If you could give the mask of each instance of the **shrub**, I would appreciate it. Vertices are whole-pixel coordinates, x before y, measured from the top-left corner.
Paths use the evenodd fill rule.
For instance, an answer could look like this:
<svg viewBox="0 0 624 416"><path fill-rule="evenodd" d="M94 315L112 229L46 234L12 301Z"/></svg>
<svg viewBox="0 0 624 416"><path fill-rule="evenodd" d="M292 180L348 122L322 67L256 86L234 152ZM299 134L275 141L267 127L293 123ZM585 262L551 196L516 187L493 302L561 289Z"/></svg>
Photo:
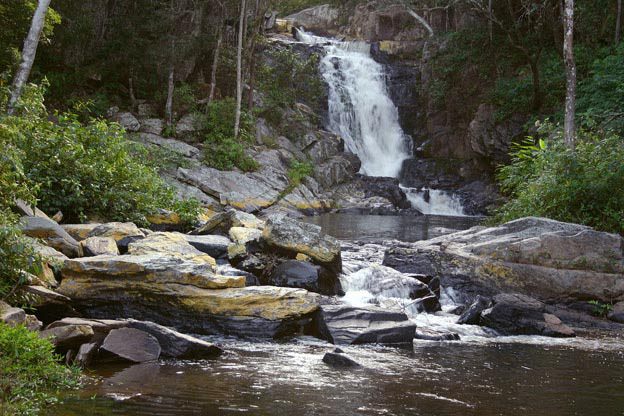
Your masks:
<svg viewBox="0 0 624 416"><path fill-rule="evenodd" d="M22 236L18 227L14 224L0 224L0 270L0 300L13 304L25 304L30 303L28 298L17 290L21 286L28 283L28 278L26 272L38 274L42 263L42 259L35 251L30 241Z"/></svg>
<svg viewBox="0 0 624 416"><path fill-rule="evenodd" d="M219 100L209 104L205 114L198 114L199 124L200 129L205 136L204 161L210 166L220 170L231 170L237 167L244 171L255 171L258 167L258 163L247 155L246 150L254 140L254 117L243 110L241 114L239 138L234 140L235 109L236 105L234 99Z"/></svg>
<svg viewBox="0 0 624 416"><path fill-rule="evenodd" d="M54 346L47 340L40 338L37 332L32 332L21 326L14 328L4 323L0 323L0 414L7 415L35 415L40 414L44 407L56 402L57 390L78 387L80 380L79 371L75 368L68 368L58 363L61 357L54 354Z"/></svg>
<svg viewBox="0 0 624 416"><path fill-rule="evenodd" d="M313 166L310 162L304 161L298 161L293 159L291 161L291 165L287 174L289 184L285 190L281 194L282 197L288 194L295 188L300 185L303 179L313 174L314 170Z"/></svg>
<svg viewBox="0 0 624 416"><path fill-rule="evenodd" d="M510 165L500 168L498 174L502 189L511 199L499 209L496 216L497 221L509 221L520 217L534 215L547 217L557 220L588 225L600 230L624 234L624 194L619 190L624 189L624 140L612 132L579 131L577 138L578 142L576 150L572 151L562 145L562 130L547 122L539 125L538 130L542 136L549 138L540 141L540 145L526 144L518 148L512 155L512 161Z"/></svg>
<svg viewBox="0 0 624 416"><path fill-rule="evenodd" d="M92 216L108 220L129 221L144 224L146 215L155 212L157 208L174 209L180 204L171 188L159 177L156 169L146 166L133 157L130 151L132 145L119 125L90 117L85 123L81 123L78 115L70 110L62 113L49 114L43 104L43 88L32 86L25 90L19 108L19 115L11 117L0 116L0 143L14 143L21 154L24 175L29 182L38 185L39 207L46 212L61 210L68 221L83 221Z"/></svg>

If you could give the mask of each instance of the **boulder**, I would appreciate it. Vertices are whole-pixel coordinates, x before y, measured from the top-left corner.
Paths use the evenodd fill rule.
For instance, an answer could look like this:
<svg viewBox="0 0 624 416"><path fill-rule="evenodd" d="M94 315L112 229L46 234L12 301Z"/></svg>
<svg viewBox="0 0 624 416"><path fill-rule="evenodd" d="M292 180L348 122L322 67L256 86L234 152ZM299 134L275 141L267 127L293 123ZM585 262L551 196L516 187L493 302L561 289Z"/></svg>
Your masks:
<svg viewBox="0 0 624 416"><path fill-rule="evenodd" d="M246 246L249 244L254 244L259 245L262 238L263 234L262 230L252 228L238 227L232 227L229 231L229 236L232 241L236 244Z"/></svg>
<svg viewBox="0 0 624 416"><path fill-rule="evenodd" d="M348 284L350 290L364 290L376 297L380 296L407 299L418 299L433 295L433 293L426 284L413 277L407 276L391 268L380 265L374 264L342 277Z"/></svg>
<svg viewBox="0 0 624 416"><path fill-rule="evenodd" d="M119 123L126 131L131 132L136 132L140 130L141 124L137 118L131 113L127 112L118 112L111 117L111 121Z"/></svg>
<svg viewBox="0 0 624 416"><path fill-rule="evenodd" d="M482 312L480 320L481 325L489 327L503 335L541 335L555 337L573 337L575 335L572 329L565 325L555 316L545 312L545 305L537 300L525 295L517 294L501 294L494 297L492 307L487 309Z"/></svg>
<svg viewBox="0 0 624 416"><path fill-rule="evenodd" d="M176 124L176 135L182 136L190 134L195 132L199 130L198 121L196 116L192 113L188 113L179 120Z"/></svg>
<svg viewBox="0 0 624 416"><path fill-rule="evenodd" d="M80 242L85 257L86 256L111 255L119 255L119 250L116 242L113 238L109 237L90 237Z"/></svg>
<svg viewBox="0 0 624 416"><path fill-rule="evenodd" d="M624 324L624 301L623 301L616 303L613 307L613 308L608 314L608 318L613 321L615 322L622 323Z"/></svg>
<svg viewBox="0 0 624 416"><path fill-rule="evenodd" d="M129 243L135 241L139 240L145 237L145 233L140 230L134 223L127 223L113 222L99 225L89 232L88 237L110 237L115 240L121 254L125 254L127 251Z"/></svg>
<svg viewBox="0 0 624 416"><path fill-rule="evenodd" d="M263 236L266 243L271 247L279 252L283 253L292 258L296 257L300 253L304 254L310 257L314 263L324 266L333 273L340 273L342 270L342 264L340 247L340 243L334 238L322 233L321 227L313 224L305 223L294 220L282 215L273 215L267 221Z"/></svg>
<svg viewBox="0 0 624 416"><path fill-rule="evenodd" d="M336 185L347 182L353 179L360 169L361 163L356 155L349 153L344 153L332 157L315 167L314 177L324 188L328 189Z"/></svg>
<svg viewBox="0 0 624 416"><path fill-rule="evenodd" d="M200 251L209 255L214 258L222 258L227 256L227 248L234 243L228 238L223 236L213 235L185 235L187 242Z"/></svg>
<svg viewBox="0 0 624 416"><path fill-rule="evenodd" d="M128 248L128 255L137 256L145 256L160 255L169 258L174 258L193 262L199 264L204 264L210 267L213 272L216 268L216 261L210 256L198 250L187 241L186 236L180 233L155 232L140 240L129 243Z"/></svg>
<svg viewBox="0 0 624 416"><path fill-rule="evenodd" d="M316 265L303 261L292 260L281 264L271 273L268 284L274 286L300 288L328 296L332 296L344 294L340 281L336 275L328 272L321 266Z"/></svg>
<svg viewBox="0 0 624 416"><path fill-rule="evenodd" d="M328 34L338 29L339 10L336 8L328 4L324 4L306 9L286 17L285 20L294 27L302 27L307 30L322 34Z"/></svg>
<svg viewBox="0 0 624 416"><path fill-rule="evenodd" d="M387 345L400 345L411 344L414 337L416 325L410 321L405 313L392 311L377 307L357 307L346 305L322 305L317 319L316 326L312 332L313 334L336 344L362 344L375 343Z"/></svg>
<svg viewBox="0 0 624 416"><path fill-rule="evenodd" d="M100 343L85 343L80 346L77 353L73 363L74 364L82 368L89 367L93 362L99 348Z"/></svg>
<svg viewBox="0 0 624 416"><path fill-rule="evenodd" d="M80 241L84 240L88 238L90 232L101 224L95 223L91 223L87 224L64 224L60 226L71 236L76 240Z"/></svg>
<svg viewBox="0 0 624 416"><path fill-rule="evenodd" d="M21 228L24 235L42 240L51 247L61 252L68 257L80 257L82 254L80 244L55 222L47 218L29 216L31 217L22 217L21 222Z"/></svg>
<svg viewBox="0 0 624 416"><path fill-rule="evenodd" d="M6 303L0 300L0 322L3 322L13 326L24 323L26 319L26 314L24 310L20 308L13 307Z"/></svg>
<svg viewBox="0 0 624 416"><path fill-rule="evenodd" d="M161 356L170 358L185 359L210 358L214 358L224 353L221 349L213 344L191 336L180 333L172 329L150 322L139 321L132 319L127 319L128 327L137 329L148 333L158 340L161 347Z"/></svg>
<svg viewBox="0 0 624 416"><path fill-rule="evenodd" d="M358 367L359 365L357 362L350 358L345 355L339 353L333 352L327 352L323 357L322 361L327 364L331 366L338 367Z"/></svg>
<svg viewBox="0 0 624 416"><path fill-rule="evenodd" d="M13 209L18 215L23 216L32 216L44 218L50 218L46 214L35 206L31 206L28 202L21 199L15 199L15 205Z"/></svg>
<svg viewBox="0 0 624 416"><path fill-rule="evenodd" d="M241 277L228 277L215 275L216 266L213 258L201 253L192 257L164 255L160 252L138 255L110 256L90 257L66 261L62 270L63 281L58 289L59 293L64 294L75 300L73 294L85 285L90 288L90 283L100 282L103 291L116 290L127 284L129 290L133 286L145 295L152 291L165 290L168 285L194 286L198 288L213 289L244 287L245 279Z"/></svg>
<svg viewBox="0 0 624 416"><path fill-rule="evenodd" d="M43 323L37 319L38 318L34 315L26 315L24 323L24 326L28 329L34 332L40 331L43 326Z"/></svg>
<svg viewBox="0 0 624 416"><path fill-rule="evenodd" d="M50 340L57 350L62 351L66 351L72 349L76 350L84 343L88 343L94 335L94 333L91 327L87 325L66 325L68 326L57 327L44 330L39 333L39 336Z"/></svg>
<svg viewBox="0 0 624 416"><path fill-rule="evenodd" d="M99 350L100 354L109 355L114 358L137 363L147 362L156 360L160 357L161 349L157 339L147 332L132 328L121 328L110 331Z"/></svg>
<svg viewBox="0 0 624 416"><path fill-rule="evenodd" d="M585 304L587 299L594 299L604 302L624 300L624 257L622 236L595 231L589 227L555 221L543 218L526 217L492 228L479 227L415 243L409 248L393 248L386 251L383 264L405 273L418 273L438 277L444 287L451 287L464 295L467 304L478 295L491 297L500 293L518 293L525 294L546 302Z"/></svg>
<svg viewBox="0 0 624 416"><path fill-rule="evenodd" d="M228 234L230 229L233 227L240 227L256 229L260 229L264 228L265 223L253 215L248 213L232 209L222 213L218 213L211 218L202 226L190 233L194 235L203 235L215 233L219 233Z"/></svg>
<svg viewBox="0 0 624 416"><path fill-rule="evenodd" d="M54 321L67 317L76 317L81 315L72 307L71 299L43 286L32 285L24 287L23 291L36 298L33 304L35 316L42 321L46 325Z"/></svg>
<svg viewBox="0 0 624 416"><path fill-rule="evenodd" d="M491 306L491 301L488 299L481 296L477 296L474 301L469 308L464 311L458 319L456 323L461 324L479 325L482 312L487 309Z"/></svg>
<svg viewBox="0 0 624 416"><path fill-rule="evenodd" d="M163 209L158 209L156 213L146 216L146 220L150 223L150 229L154 231L181 231L184 229L185 225L179 215L175 212Z"/></svg>
<svg viewBox="0 0 624 416"><path fill-rule="evenodd" d="M159 136L162 134L164 128L164 124L163 120L155 118L149 119L143 119L141 122L140 131L142 132L151 134Z"/></svg>
<svg viewBox="0 0 624 416"><path fill-rule="evenodd" d="M168 138L164 138L156 134L146 133L139 133L136 139L141 142L158 146L164 149L177 154L183 157L190 158L199 155L200 151L199 149L182 141Z"/></svg>

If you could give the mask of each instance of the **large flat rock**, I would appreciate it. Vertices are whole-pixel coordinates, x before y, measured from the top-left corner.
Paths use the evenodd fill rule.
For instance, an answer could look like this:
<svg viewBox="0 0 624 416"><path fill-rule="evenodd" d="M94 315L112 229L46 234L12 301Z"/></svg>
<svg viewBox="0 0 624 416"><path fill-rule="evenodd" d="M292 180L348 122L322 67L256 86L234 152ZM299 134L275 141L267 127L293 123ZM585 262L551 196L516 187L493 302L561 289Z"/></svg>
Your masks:
<svg viewBox="0 0 624 416"><path fill-rule="evenodd" d="M546 302L585 302L591 299L607 302L624 300L624 268L623 241L620 235L599 232L584 226L560 222L542 218L527 217L492 228L478 227L413 244L411 248L396 248L387 250L383 264L405 273L420 273L439 277L443 286L452 287L467 295L469 301L479 294L493 296L499 293L516 293L525 294Z"/></svg>
<svg viewBox="0 0 624 416"><path fill-rule="evenodd" d="M23 234L30 237L42 239L49 246L69 257L78 257L82 255L82 250L80 244L55 222L50 219L33 216L28 217L22 217L20 223Z"/></svg>

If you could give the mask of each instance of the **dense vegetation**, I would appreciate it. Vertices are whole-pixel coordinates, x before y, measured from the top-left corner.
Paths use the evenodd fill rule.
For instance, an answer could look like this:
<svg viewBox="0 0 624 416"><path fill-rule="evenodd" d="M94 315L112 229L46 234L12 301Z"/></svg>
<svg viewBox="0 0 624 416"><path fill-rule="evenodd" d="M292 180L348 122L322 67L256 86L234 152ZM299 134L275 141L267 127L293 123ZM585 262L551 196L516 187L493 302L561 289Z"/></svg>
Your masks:
<svg viewBox="0 0 624 416"><path fill-rule="evenodd" d="M13 327L0 322L0 415L31 416L41 414L44 407L57 402L56 394L61 389L77 387L80 381L79 371L75 368L69 368L59 363L61 357L55 354L53 345L47 340L40 338L38 334L29 330L22 326Z"/></svg>

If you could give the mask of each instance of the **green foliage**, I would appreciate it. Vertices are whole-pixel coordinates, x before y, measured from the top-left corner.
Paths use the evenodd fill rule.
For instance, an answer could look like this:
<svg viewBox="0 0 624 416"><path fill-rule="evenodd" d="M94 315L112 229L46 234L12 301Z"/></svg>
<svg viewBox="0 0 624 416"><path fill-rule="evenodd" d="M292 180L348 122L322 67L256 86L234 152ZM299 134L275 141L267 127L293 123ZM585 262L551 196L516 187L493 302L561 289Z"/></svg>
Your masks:
<svg viewBox="0 0 624 416"><path fill-rule="evenodd" d="M19 51L22 47L23 41L29 31L31 20L37 5L37 0L3 0L0 4L0 26L2 29L0 32L0 73L8 69L17 63L19 59ZM55 27L61 22L61 16L53 9L49 7L46 17L40 40L40 44L49 44Z"/></svg>
<svg viewBox="0 0 624 416"><path fill-rule="evenodd" d="M594 315L599 317L603 317L603 318L608 316L609 312L613 310L613 305L608 303L604 303L597 300L592 300L587 302L593 306L592 311Z"/></svg>
<svg viewBox="0 0 624 416"><path fill-rule="evenodd" d="M14 328L4 323L0 323L0 414L7 415L22 415L27 416L40 414L46 406L53 404L57 401L56 397L60 389L75 388L80 385L80 376L77 368L68 368L58 363L61 357L54 354L54 346L47 340L40 338L37 332L32 332L21 326Z"/></svg>
<svg viewBox="0 0 624 416"><path fill-rule="evenodd" d="M54 114L55 122L51 121L43 102L43 89L32 86L25 90L17 116L0 118L0 142L13 141L23 156L21 161L24 174L30 183L38 184L39 207L46 212L62 211L68 221L82 221L92 216L110 220L129 221L144 224L146 215L154 212L159 208L174 209L178 202L172 189L168 187L158 175L157 171L137 161L130 152L130 145L122 128L116 124L90 118L85 123L81 123L77 114L71 111Z"/></svg>
<svg viewBox="0 0 624 416"><path fill-rule="evenodd" d="M323 95L323 84L318 70L319 58L316 54L307 58L284 47L269 50L266 55L266 62L262 65L259 75L258 87L264 94L264 106L260 115L274 125L278 125L281 120L281 114L285 108L291 107L297 102L303 102L313 107L318 106Z"/></svg>
<svg viewBox="0 0 624 416"><path fill-rule="evenodd" d="M539 126L540 135L546 138L541 146L526 144L519 147L512 155L512 163L499 169L498 178L502 189L511 199L498 210L496 220L503 222L526 216L543 216L562 221L584 224L605 231L624 233L624 193L615 190L624 189L624 139L613 132L598 132L582 130L578 134L576 151L571 151L562 145L562 131L549 123L544 123Z"/></svg>
<svg viewBox="0 0 624 416"><path fill-rule="evenodd" d="M288 194L295 188L301 184L302 180L309 176L313 174L314 170L314 166L310 162L306 161L300 161L293 159L287 174L289 184L285 190L281 192L281 197L282 197Z"/></svg>
<svg viewBox="0 0 624 416"><path fill-rule="evenodd" d="M14 224L0 224L0 259L3 259L0 263L0 300L13 304L25 304L30 303L26 296L18 291L19 287L28 282L26 271L37 275L40 271L41 263L42 259L35 251L30 241L22 236L18 227Z"/></svg>
<svg viewBox="0 0 624 416"><path fill-rule="evenodd" d="M240 131L238 139L234 139L235 110L236 104L232 98L215 101L208 106L205 114L197 113L199 128L205 136L204 160L210 166L220 170L231 170L237 167L244 171L255 171L258 167L258 163L247 155L246 150L254 141L254 131L255 121L252 115L242 110L240 122Z"/></svg>
<svg viewBox="0 0 624 416"><path fill-rule="evenodd" d="M581 82L579 86L579 95L577 107L580 115L590 119L597 120L602 124L617 129L620 133L624 133L624 41L615 50L613 54L608 55L604 58L596 59L591 66L590 76Z"/></svg>

